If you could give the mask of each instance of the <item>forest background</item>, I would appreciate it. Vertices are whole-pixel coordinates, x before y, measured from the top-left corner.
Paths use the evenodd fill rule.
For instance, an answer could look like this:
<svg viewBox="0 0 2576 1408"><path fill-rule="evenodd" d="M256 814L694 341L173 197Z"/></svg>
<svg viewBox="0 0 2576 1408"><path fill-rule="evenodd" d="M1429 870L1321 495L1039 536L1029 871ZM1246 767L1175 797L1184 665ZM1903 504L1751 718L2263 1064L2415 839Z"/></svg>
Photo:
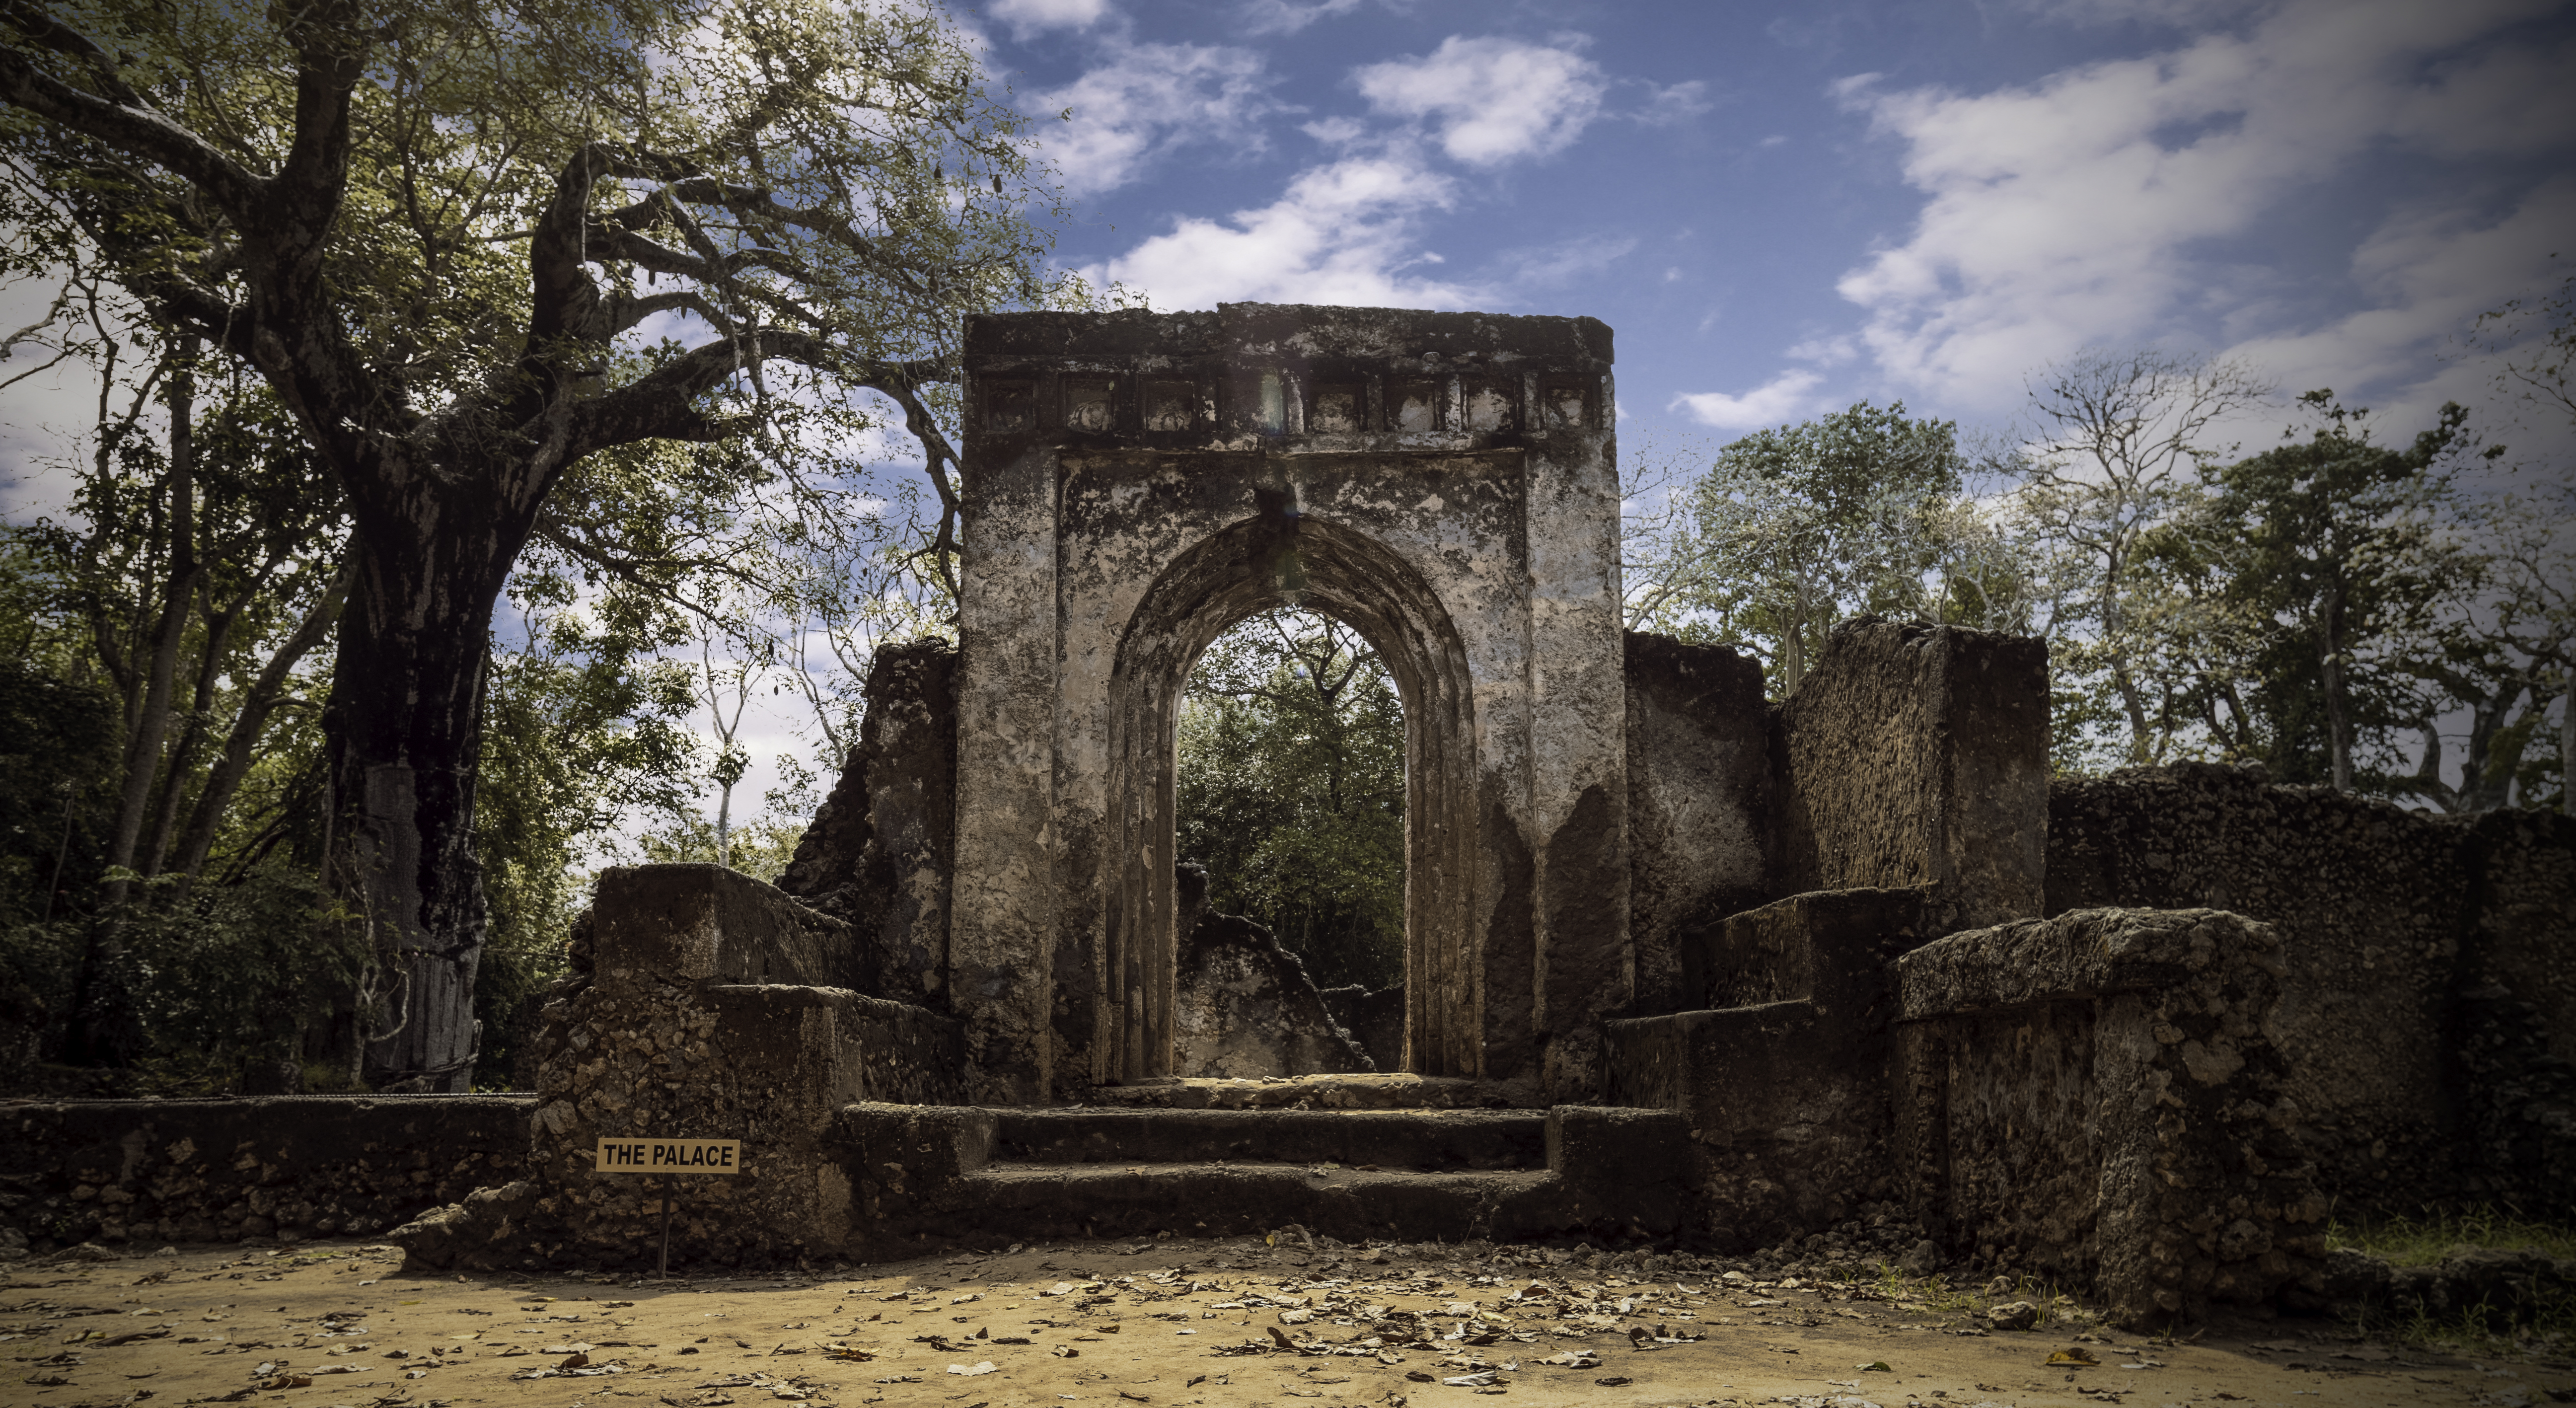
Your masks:
<svg viewBox="0 0 2576 1408"><path fill-rule="evenodd" d="M384 68L361 83L353 199L377 224L331 227L331 319L428 413L396 428L411 436L495 387L595 408L639 387L704 415L600 443L548 471L472 634L470 859L488 915L471 990L473 1080L507 1087L532 1000L561 970L566 929L601 864L703 859L774 877L856 737L865 666L879 643L946 631L954 591L953 326L971 308L1107 306L1143 296L1066 273L1047 253L1059 205L1044 146L1019 114L984 99L975 50L930 14L848 31L840 11L716 6L566 8L603 24L598 51L551 48L478 7L415 6L365 32ZM107 108L163 111L250 166L291 172L306 90L239 78L328 66L308 35L202 26L229 10L7 9L23 48L5 140L13 275L50 290L43 319L9 333L0 378L75 364L96 389L91 429L49 468L74 486L66 513L5 526L0 569L0 1063L18 1086L146 1093L380 1085L367 1053L401 1024L400 963L331 859L352 815L333 740L345 736L350 602L386 590L362 571L369 485L300 390L188 300L257 283L235 255L242 222L182 160L135 154L95 111L25 100L32 73ZM2259 364L2186 352L2098 347L2033 369L2019 414L1971 428L1866 401L1720 442L1630 441L1624 550L1629 625L1752 652L1785 695L1839 623L1867 613L2035 634L2051 642L2056 767L2069 774L2192 758L2265 765L2273 777L2449 812L2572 804L2576 506L2565 465L2518 454L2458 407L2394 426L2320 388L2275 386ZM1201 662L1182 721L1182 851L1210 865L1217 906L1266 922L1326 982L1383 986L1401 974L1402 702L1365 642L1332 621L1282 612L1245 623ZM2495 353L2496 393L2540 423L2576 429L2570 280L2489 309L2454 334ZM724 175L781 147L749 139L787 91L839 93L880 126L801 111L786 142L800 168L837 173L792 211ZM590 301L546 324L550 209L621 240L569 256ZM802 720L754 807L741 722L755 703ZM668 91L561 90L574 64L652 87L637 46L673 56L722 33ZM423 213L421 191L486 170L485 199ZM694 359L712 368L674 399L668 377Z"/></svg>

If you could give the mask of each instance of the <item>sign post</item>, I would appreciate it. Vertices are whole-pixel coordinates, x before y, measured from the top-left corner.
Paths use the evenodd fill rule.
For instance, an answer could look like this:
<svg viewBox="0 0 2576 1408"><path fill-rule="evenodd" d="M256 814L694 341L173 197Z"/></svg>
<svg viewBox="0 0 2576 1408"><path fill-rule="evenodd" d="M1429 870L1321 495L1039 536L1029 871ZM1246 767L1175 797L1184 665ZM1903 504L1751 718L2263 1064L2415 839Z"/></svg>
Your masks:
<svg viewBox="0 0 2576 1408"><path fill-rule="evenodd" d="M673 1211L673 1194L679 1176L691 1175L737 1175L741 1169L741 1143L737 1140L655 1137L633 1138L602 1138L596 1143L594 1170L606 1174L660 1174L666 1177L662 1190L659 1278L668 1280L668 1254Z"/></svg>

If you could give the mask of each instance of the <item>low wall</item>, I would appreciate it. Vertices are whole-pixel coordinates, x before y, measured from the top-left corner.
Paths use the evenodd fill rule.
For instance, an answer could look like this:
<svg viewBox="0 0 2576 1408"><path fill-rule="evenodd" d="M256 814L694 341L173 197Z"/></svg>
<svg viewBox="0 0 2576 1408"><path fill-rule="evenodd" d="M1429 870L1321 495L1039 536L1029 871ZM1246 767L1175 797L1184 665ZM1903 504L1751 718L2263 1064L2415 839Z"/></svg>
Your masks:
<svg viewBox="0 0 2576 1408"><path fill-rule="evenodd" d="M418 1097L300 1097L212 1100L131 1100L17 1104L0 1110L0 1252L51 1249L84 1241L169 1243L376 1233L479 1187L520 1178L527 1166L532 1098L523 1096L426 1096Z"/></svg>
<svg viewBox="0 0 2576 1408"><path fill-rule="evenodd" d="M2299 1105L2324 1184L2347 1211L2419 1212L2427 1205L2502 1200L2531 1211L2576 1212L2576 882L2576 819L2523 810L2444 818L2321 788L2270 786L2259 768L2182 765L2059 784L2051 790L2046 913L2105 906L2218 907L2275 925L2286 966L2277 1032L2288 1063L2285 1090Z"/></svg>
<svg viewBox="0 0 2576 1408"><path fill-rule="evenodd" d="M2282 939L2271 926L2226 912L2104 909L1955 934L1899 959L1899 1118L1895 1161L1918 1219L1983 1270L2033 1274L2099 1293L2125 1324L2199 1317L2211 1303L2268 1304L2320 1268L2327 1203L2299 1143L2287 1060L2270 1035L2283 1000Z"/></svg>

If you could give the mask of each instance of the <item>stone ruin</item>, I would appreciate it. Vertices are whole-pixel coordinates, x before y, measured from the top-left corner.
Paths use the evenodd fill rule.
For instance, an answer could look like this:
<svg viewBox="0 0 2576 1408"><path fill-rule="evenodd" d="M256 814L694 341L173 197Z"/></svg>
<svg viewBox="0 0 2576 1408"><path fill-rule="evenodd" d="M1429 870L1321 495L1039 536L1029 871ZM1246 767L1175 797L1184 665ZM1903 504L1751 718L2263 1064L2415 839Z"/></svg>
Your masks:
<svg viewBox="0 0 2576 1408"><path fill-rule="evenodd" d="M882 1260L1046 1236L1253 1233L1292 1223L1346 1239L1609 1237L1736 1252L1783 1244L2054 1278L2137 1322L2328 1297L2328 1211L2407 1207L2459 1192L2552 1209L2576 1186L2576 822L2522 812L2451 821L2214 767L2052 781L2044 646L1964 629L1863 620L1841 627L1794 696L1771 704L1749 658L1622 629L1610 330L1593 320L1232 304L1213 313L997 314L968 322L961 639L883 650L868 680L863 742L776 888L706 865L610 870L543 1023L531 1170L397 1234L429 1265L649 1262L661 1182L593 1173L599 1138L739 1138L742 1175L692 1180L678 1201L675 1261ZM1247 614L1283 603L1331 613L1365 635L1398 680L1407 716L1407 957L1402 995L1316 992L1266 941L1202 916L1174 847L1174 725L1182 681L1203 647Z"/></svg>

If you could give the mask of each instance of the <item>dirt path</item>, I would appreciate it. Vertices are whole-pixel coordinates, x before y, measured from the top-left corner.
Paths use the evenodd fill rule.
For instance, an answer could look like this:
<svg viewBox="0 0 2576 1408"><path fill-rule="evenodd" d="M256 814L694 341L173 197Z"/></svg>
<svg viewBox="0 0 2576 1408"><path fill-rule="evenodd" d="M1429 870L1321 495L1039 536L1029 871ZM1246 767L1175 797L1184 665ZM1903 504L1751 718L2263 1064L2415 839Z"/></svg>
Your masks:
<svg viewBox="0 0 2576 1408"><path fill-rule="evenodd" d="M1491 1395L1521 1403L1995 1405L2543 1404L2576 1385L2576 1363L2535 1360L2473 1364L2344 1340L2327 1322L2221 1325L2178 1345L2095 1329L2077 1312L2028 1332L1968 1333L1966 1304L1883 1298L1872 1288L1683 1280L1633 1285L1570 1265L1543 1270L1445 1255L1330 1258L1233 1241L1052 1245L994 1257L946 1257L802 1277L638 1279L404 1276L393 1248L354 1243L201 1249L100 1262L10 1266L0 1300L0 1404L68 1408L232 1402L298 1408L456 1408L480 1404L771 1408L775 1404L1063 1405L1463 1405Z"/></svg>

